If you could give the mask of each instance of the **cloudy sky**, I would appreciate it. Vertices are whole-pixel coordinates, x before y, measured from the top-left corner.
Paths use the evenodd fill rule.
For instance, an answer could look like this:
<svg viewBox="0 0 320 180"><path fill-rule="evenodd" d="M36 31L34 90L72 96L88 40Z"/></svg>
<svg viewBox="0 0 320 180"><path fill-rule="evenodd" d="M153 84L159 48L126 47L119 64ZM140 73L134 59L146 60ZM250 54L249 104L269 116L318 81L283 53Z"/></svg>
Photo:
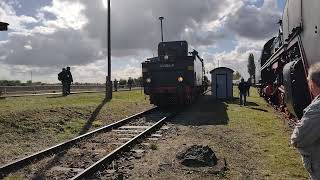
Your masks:
<svg viewBox="0 0 320 180"><path fill-rule="evenodd" d="M281 17L284 0L154 0L112 0L112 61L113 78L139 77L141 73L141 62L150 57L157 55L157 45L160 40L160 29L159 16L164 16L164 35L165 41L180 40L187 40L193 49L197 49L205 59L207 71L219 65L228 67L240 72L244 77L248 77L246 66L249 53L253 53L257 61L260 55L260 51L265 41L278 32L277 22ZM65 66L71 66L76 82L104 82L107 70L106 52L107 46L107 10L104 5L106 0L0 0L0 21L10 22L9 32L0 32L0 80L6 79L11 80L16 79L24 81L29 80L32 71L34 81L51 82L57 82L57 73Z"/></svg>

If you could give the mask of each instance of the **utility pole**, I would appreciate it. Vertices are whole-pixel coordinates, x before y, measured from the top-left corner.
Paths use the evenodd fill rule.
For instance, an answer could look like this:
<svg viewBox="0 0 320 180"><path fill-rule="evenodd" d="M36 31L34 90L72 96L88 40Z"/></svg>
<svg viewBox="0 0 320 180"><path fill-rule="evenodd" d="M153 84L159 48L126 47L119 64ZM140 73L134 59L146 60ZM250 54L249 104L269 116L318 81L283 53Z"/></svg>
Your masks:
<svg viewBox="0 0 320 180"><path fill-rule="evenodd" d="M8 26L9 24L4 22L0 22L0 31L7 31L8 30ZM0 97L2 95L2 91L0 91ZM5 91L4 93L6 93Z"/></svg>
<svg viewBox="0 0 320 180"><path fill-rule="evenodd" d="M160 16L162 17L159 17L160 23L161 21L161 37L162 43L164 41L163 34L163 23L164 17Z"/></svg>
<svg viewBox="0 0 320 180"><path fill-rule="evenodd" d="M111 100L112 98L112 90L111 73L111 4L110 0L108 0L108 32L108 75L106 79L107 79L106 84L106 99Z"/></svg>

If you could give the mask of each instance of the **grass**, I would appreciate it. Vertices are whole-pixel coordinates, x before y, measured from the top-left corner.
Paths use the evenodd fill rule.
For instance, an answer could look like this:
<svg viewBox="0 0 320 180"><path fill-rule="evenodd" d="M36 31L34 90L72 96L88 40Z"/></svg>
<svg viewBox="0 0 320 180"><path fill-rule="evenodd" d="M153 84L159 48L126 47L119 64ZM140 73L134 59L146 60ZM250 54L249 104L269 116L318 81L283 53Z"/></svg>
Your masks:
<svg viewBox="0 0 320 180"><path fill-rule="evenodd" d="M246 151L252 151L252 154L256 154L258 158L252 157L252 159L256 160L259 174L263 174L266 179L307 179L307 175L305 170L302 166L302 162L298 153L290 144L290 136L292 131L289 129L287 125L267 103L263 99L259 97L256 90L252 88L251 97L248 97L249 106L245 107L240 107L237 100L230 101L226 103L227 107L227 115L229 119L229 128L238 133L238 137L234 137L232 141L240 141L247 140L242 144L249 147ZM236 90L234 93L237 98L239 96Z"/></svg>
<svg viewBox="0 0 320 180"><path fill-rule="evenodd" d="M150 107L147 98L139 91L134 91L130 92L120 92L114 93L113 100L103 105L104 94L86 94L76 95L60 98L35 97L9 98L0 101L0 141L1 147L0 164L11 161L13 158L26 155L78 135L82 132L85 132L105 125L142 110ZM259 178L254 179L307 179L308 177L303 167L299 154L290 144L290 137L291 131L284 122L277 114L263 99L259 97L256 90L252 89L251 93L252 97L248 97L249 106L244 107L240 107L237 100L233 100L221 103L214 107L203 107L200 112L213 111L217 119L228 119L228 125L215 126L209 131L214 135L221 133L221 137L216 139L211 143L217 143L213 146L227 159L230 169L226 174L226 178L233 179L247 179L239 173L258 174ZM156 150L160 147L153 143L149 148ZM235 96L238 97L238 93L234 91ZM205 133L200 135L205 137Z"/></svg>
<svg viewBox="0 0 320 180"><path fill-rule="evenodd" d="M147 109L151 107L147 99L139 89L138 91L114 92L113 99L109 102L104 102L104 93L88 94L79 94L66 97L49 96L10 98L0 100L0 141L1 147L0 164L11 161L14 158L21 157L61 142L92 130L114 122L136 113Z"/></svg>
<svg viewBox="0 0 320 180"><path fill-rule="evenodd" d="M151 144L150 147L151 150L158 150L158 145L156 144Z"/></svg>
<svg viewBox="0 0 320 180"><path fill-rule="evenodd" d="M42 96L30 97L8 98L0 100L1 104L0 109L0 114L8 112L19 112L42 109L48 108L61 107L74 107L95 106L102 101L104 97L104 93L97 93L93 94L77 94L65 97L55 96ZM110 102L114 104L118 102L137 102L146 100L144 96L142 95L141 91L124 91L120 92L113 92L113 101Z"/></svg>

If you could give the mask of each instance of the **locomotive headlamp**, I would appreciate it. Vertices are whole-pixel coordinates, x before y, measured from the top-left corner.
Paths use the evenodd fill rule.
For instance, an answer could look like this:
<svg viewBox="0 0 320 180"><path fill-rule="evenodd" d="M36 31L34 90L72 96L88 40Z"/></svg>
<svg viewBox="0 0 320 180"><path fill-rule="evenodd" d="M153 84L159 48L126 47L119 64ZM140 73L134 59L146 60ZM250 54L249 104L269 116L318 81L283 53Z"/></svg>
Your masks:
<svg viewBox="0 0 320 180"><path fill-rule="evenodd" d="M183 77L179 77L178 80L178 82L183 82L184 78L183 80Z"/></svg>
<svg viewBox="0 0 320 180"><path fill-rule="evenodd" d="M164 58L165 60L169 60L169 56L167 55L165 55Z"/></svg>
<svg viewBox="0 0 320 180"><path fill-rule="evenodd" d="M147 78L146 81L147 83L151 83L151 78Z"/></svg>

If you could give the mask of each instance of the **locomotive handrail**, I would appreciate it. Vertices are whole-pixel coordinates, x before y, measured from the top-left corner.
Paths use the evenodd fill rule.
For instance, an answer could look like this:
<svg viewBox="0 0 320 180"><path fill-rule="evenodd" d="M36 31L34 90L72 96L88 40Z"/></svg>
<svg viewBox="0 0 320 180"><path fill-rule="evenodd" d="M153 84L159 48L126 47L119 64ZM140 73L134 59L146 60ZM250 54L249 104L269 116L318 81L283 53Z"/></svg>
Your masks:
<svg viewBox="0 0 320 180"><path fill-rule="evenodd" d="M273 63L274 63L279 56L281 54L285 51L286 47L286 44L285 44L281 46L269 59L261 68L261 70L263 70L268 67Z"/></svg>
<svg viewBox="0 0 320 180"><path fill-rule="evenodd" d="M289 43L286 43L281 46L269 59L261 68L261 71L265 69L275 62L280 55L285 51L291 47L296 43L299 41L299 36L300 36L297 32L292 38Z"/></svg>

